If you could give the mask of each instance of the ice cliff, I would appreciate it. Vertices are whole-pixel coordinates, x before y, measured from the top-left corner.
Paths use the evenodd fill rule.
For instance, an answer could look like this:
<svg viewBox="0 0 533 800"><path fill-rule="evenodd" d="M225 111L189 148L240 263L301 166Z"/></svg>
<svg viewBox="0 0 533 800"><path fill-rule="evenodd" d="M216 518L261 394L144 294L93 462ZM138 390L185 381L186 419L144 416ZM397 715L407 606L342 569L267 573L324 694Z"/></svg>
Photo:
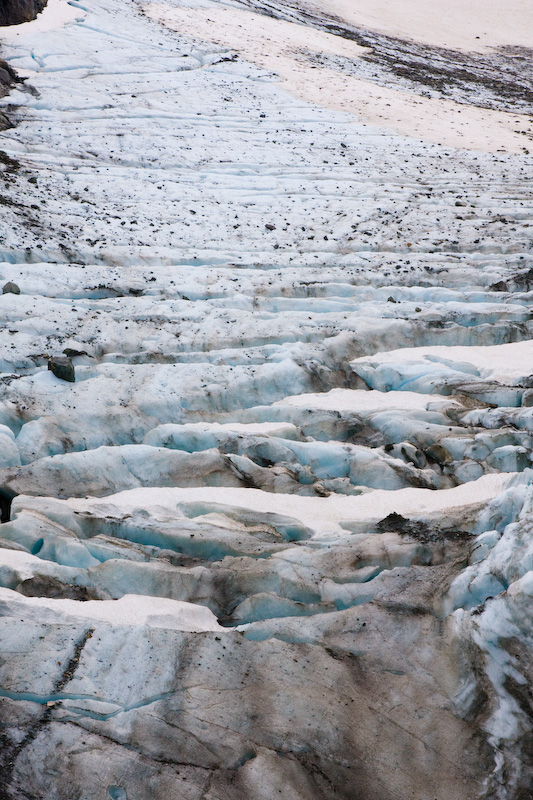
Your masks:
<svg viewBox="0 0 533 800"><path fill-rule="evenodd" d="M530 55L521 29L499 41L437 43L343 18L338 7L252 3L52 0L38 20L0 32L6 91L0 105L0 276L0 501L0 800L529 800L533 797L532 700L533 490L533 294ZM76 381L62 380L54 363L69 369L71 359Z"/></svg>

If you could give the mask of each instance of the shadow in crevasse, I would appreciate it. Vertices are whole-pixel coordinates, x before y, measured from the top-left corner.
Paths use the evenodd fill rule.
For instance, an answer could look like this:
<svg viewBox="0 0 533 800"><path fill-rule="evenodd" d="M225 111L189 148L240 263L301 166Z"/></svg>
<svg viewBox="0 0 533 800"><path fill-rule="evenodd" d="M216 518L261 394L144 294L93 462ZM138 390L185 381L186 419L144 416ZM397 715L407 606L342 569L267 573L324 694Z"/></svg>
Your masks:
<svg viewBox="0 0 533 800"><path fill-rule="evenodd" d="M11 508L12 502L16 494L10 490L4 488L0 488L0 523L10 522Z"/></svg>

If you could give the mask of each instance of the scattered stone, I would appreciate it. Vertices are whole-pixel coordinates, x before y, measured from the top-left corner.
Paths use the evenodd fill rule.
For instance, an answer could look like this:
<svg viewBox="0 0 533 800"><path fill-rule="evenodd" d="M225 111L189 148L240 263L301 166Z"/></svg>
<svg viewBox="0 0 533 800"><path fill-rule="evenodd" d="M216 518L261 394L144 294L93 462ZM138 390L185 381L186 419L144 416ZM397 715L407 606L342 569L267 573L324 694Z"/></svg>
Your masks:
<svg viewBox="0 0 533 800"><path fill-rule="evenodd" d="M70 382L75 382L75 371L74 366L70 357L54 357L49 359L48 364L48 369L58 378Z"/></svg>
<svg viewBox="0 0 533 800"><path fill-rule="evenodd" d="M489 287L491 291L498 292L507 292L508 290L508 286L506 282L502 280L501 280L491 285L493 286Z"/></svg>
<svg viewBox="0 0 533 800"><path fill-rule="evenodd" d="M3 287L2 294L6 294L10 293L18 295L20 294L20 287L15 283L11 281L8 281Z"/></svg>
<svg viewBox="0 0 533 800"><path fill-rule="evenodd" d="M66 357L71 358L75 358L73 357L88 355L87 351L67 347L63 351L63 353Z"/></svg>
<svg viewBox="0 0 533 800"><path fill-rule="evenodd" d="M387 532L394 531L403 533L407 531L410 532L410 528L411 524L409 520L396 512L391 512L389 515L377 523L376 530L380 532Z"/></svg>
<svg viewBox="0 0 533 800"><path fill-rule="evenodd" d="M436 442L425 450L425 454L427 458L439 464L446 464L451 463L453 459L448 451L443 446Z"/></svg>
<svg viewBox="0 0 533 800"><path fill-rule="evenodd" d="M421 520L410 520L395 512L393 512L376 524L376 530L380 533L393 532L414 538L423 543L440 541L444 539L462 542L466 542L470 540L470 533L460 530L440 530Z"/></svg>

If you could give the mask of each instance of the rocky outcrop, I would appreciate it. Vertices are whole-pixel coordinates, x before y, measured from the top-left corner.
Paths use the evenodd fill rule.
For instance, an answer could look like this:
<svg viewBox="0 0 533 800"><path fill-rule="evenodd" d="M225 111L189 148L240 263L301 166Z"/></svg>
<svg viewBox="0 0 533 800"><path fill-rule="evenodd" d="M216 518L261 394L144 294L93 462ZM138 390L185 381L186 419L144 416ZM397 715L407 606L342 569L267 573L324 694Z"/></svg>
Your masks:
<svg viewBox="0 0 533 800"><path fill-rule="evenodd" d="M7 96L16 84L21 84L24 80L19 77L16 72L4 59L0 58L0 98ZM0 110L0 132L8 129L13 126L8 116ZM8 292L13 292L16 285L8 281L3 288L3 293ZM0 156L0 161L7 166L6 160L7 156L4 154ZM0 7L0 20L5 13L4 9Z"/></svg>
<svg viewBox="0 0 533 800"><path fill-rule="evenodd" d="M7 62L0 58L0 97L7 96L16 83L20 83L21 81L17 74ZM0 130L3 130L1 120L6 116L0 112ZM0 16L3 12L0 8Z"/></svg>
<svg viewBox="0 0 533 800"><path fill-rule="evenodd" d="M46 5L46 0L4 0L0 6L0 26L6 26L19 24L33 20L43 10Z"/></svg>

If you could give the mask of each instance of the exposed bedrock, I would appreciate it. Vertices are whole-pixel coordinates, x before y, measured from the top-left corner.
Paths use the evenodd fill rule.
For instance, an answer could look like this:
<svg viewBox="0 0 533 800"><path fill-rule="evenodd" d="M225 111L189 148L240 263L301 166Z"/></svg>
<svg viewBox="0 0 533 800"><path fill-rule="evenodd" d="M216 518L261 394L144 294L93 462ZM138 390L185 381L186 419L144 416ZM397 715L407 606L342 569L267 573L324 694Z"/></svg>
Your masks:
<svg viewBox="0 0 533 800"><path fill-rule="evenodd" d="M0 58L0 98L6 97L9 93L17 84L21 86L25 80L20 78L14 69L4 59ZM12 122L9 115L0 110L0 133L12 127ZM3 151L0 157L1 163L5 166L9 165L10 159ZM5 292L14 291L9 287L4 286L3 291Z"/></svg>
<svg viewBox="0 0 533 800"><path fill-rule="evenodd" d="M48 0L3 0L0 9L0 26L5 26L16 25L33 20L46 6Z"/></svg>

